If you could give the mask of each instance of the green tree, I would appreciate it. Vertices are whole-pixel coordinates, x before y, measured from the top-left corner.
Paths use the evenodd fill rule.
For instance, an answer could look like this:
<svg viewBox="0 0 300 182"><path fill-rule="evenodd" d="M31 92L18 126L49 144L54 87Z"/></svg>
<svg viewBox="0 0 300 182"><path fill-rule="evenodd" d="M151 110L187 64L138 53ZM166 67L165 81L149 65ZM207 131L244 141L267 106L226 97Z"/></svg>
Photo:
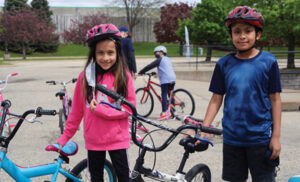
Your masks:
<svg viewBox="0 0 300 182"><path fill-rule="evenodd" d="M227 13L222 3L224 1L214 0L202 0L202 2L198 4L191 12L193 15L192 19L179 20L179 28L176 34L184 39L185 31L184 27L187 26L190 36L189 34L190 39L193 44L198 44L207 45L207 50L206 61L211 61L212 45L225 43L228 39L228 34L224 23L224 19Z"/></svg>
<svg viewBox="0 0 300 182"><path fill-rule="evenodd" d="M51 16L53 13L50 9L49 5L47 0L32 0L31 5L32 8L36 10L41 11L39 12L43 15L42 16L46 23L51 24L52 24L52 21Z"/></svg>
<svg viewBox="0 0 300 182"><path fill-rule="evenodd" d="M5 9L11 13L13 13L18 12L21 8L28 7L27 2L27 0L4 0L6 1L6 5Z"/></svg>
<svg viewBox="0 0 300 182"><path fill-rule="evenodd" d="M273 0L273 9L265 9L266 7L261 9L266 21L266 36L274 37L278 39L284 39L287 43L289 53L287 59L287 68L295 68L295 54L292 52L295 51L296 41L300 39L300 11L298 10L300 6L300 0L282 0L278 3L277 0Z"/></svg>

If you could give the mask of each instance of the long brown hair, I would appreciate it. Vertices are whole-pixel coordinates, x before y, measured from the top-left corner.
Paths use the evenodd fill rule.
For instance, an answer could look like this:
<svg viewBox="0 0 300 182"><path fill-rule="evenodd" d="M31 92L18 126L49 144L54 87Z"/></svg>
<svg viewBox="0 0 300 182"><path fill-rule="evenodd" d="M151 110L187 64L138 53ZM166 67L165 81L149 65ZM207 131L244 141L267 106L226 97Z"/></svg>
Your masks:
<svg viewBox="0 0 300 182"><path fill-rule="evenodd" d="M95 78L97 79L98 75L100 75L100 81L105 73L110 71L114 74L115 78L114 83L114 91L119 94L126 98L128 95L128 80L126 70L127 72L127 64L125 63L121 47L121 41L120 39L113 36L106 38L98 41L89 47L89 52L87 61L84 67L84 73L82 81L82 86L83 92L88 103L90 103L92 99L92 87L88 85L86 78L85 73L87 67L90 62L96 62L96 73ZM97 64L96 59L95 51L96 49L96 45L99 41L103 41L104 40L110 40L114 41L116 47L117 55L116 61L114 65L108 70L104 70ZM99 81L98 79L97 82Z"/></svg>

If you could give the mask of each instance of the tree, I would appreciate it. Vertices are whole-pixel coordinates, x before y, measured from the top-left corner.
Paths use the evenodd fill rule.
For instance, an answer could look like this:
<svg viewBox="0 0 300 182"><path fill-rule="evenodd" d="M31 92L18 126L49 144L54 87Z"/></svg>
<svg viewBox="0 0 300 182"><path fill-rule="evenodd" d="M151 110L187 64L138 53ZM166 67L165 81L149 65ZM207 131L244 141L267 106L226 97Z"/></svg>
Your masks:
<svg viewBox="0 0 300 182"><path fill-rule="evenodd" d="M295 51L296 41L300 39L300 12L298 9L300 6L300 0L281 0L279 3L277 0L273 0L272 9L269 9L266 5L260 9L265 18L266 25L266 29L265 33L269 38L273 38L282 39L286 41L288 46L288 52L289 50L287 61L287 68L295 68L295 54L292 52Z"/></svg>
<svg viewBox="0 0 300 182"><path fill-rule="evenodd" d="M53 23L52 22L51 16L53 13L50 9L49 4L48 6L48 1L46 0L32 0L31 5L32 8L36 10L39 10L42 14L42 16L45 22L47 22L49 24Z"/></svg>
<svg viewBox="0 0 300 182"><path fill-rule="evenodd" d="M27 0L4 0L6 1L6 5L5 9L10 12L13 13L17 12L21 9L26 7L30 7L27 4Z"/></svg>
<svg viewBox="0 0 300 182"><path fill-rule="evenodd" d="M94 26L103 23L108 22L109 18L110 17L105 16L101 11L96 12L98 13L87 15L82 17L82 19L71 20L72 22L71 26L70 26L69 30L65 30L62 36L65 42L70 43L79 44L83 44L85 40L86 32Z"/></svg>
<svg viewBox="0 0 300 182"><path fill-rule="evenodd" d="M191 10L194 8L185 3L179 3L181 4L174 3L176 4L166 4L165 6L161 7L160 16L160 21L155 23L154 26L154 32L156 36L157 42L161 43L165 42L169 43L170 42L176 42L180 41L181 43L184 39L183 40L180 36L179 38L175 33L179 27L178 24L178 19L183 20L187 18L192 18Z"/></svg>
<svg viewBox="0 0 300 182"><path fill-rule="evenodd" d="M132 32L135 26L139 24L141 20L140 17L144 17L149 16L149 14L152 12L147 10L147 9L152 8L156 8L161 6L165 1L166 0L122 0L124 7L125 5L126 13L126 17L127 23L129 27L129 31ZM114 1L117 3L119 3L119 0Z"/></svg>
<svg viewBox="0 0 300 182"><path fill-rule="evenodd" d="M14 14L7 13L7 22L11 22L5 26L5 30L3 34L1 34L1 40L5 37L9 40L9 43L14 45L17 44L22 46L23 59L26 59L26 49L31 43L42 42L52 42L56 40L58 35L54 34L55 28L54 26L50 26L45 22L41 20L41 15L37 12L33 10L26 8L22 8Z"/></svg>
<svg viewBox="0 0 300 182"><path fill-rule="evenodd" d="M210 46L217 44L225 43L229 39L228 33L225 26L224 19L226 17L227 13L222 5L222 1L216 0L202 0L201 4L199 3L191 12L193 16L191 19L179 20L179 28L177 32L177 35L184 39L185 31L184 27L187 26L190 34L190 39L193 44L205 44L208 46L207 49L206 61L210 61L211 59L212 47Z"/></svg>

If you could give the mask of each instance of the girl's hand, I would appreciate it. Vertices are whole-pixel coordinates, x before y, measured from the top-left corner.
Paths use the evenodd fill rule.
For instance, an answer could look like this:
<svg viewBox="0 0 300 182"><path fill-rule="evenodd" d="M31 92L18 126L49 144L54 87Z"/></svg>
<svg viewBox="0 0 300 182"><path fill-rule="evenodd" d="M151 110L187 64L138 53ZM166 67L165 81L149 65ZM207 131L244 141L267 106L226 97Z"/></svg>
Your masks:
<svg viewBox="0 0 300 182"><path fill-rule="evenodd" d="M269 148L272 152L272 154L270 158L271 160L275 159L279 156L281 149L281 145L279 137L277 137L273 136L271 139L269 146Z"/></svg>
<svg viewBox="0 0 300 182"><path fill-rule="evenodd" d="M50 143L55 144L59 144L59 146L58 152L60 153L61 150L63 146L57 142L59 141L55 140Z"/></svg>
<svg viewBox="0 0 300 182"><path fill-rule="evenodd" d="M99 103L94 99L93 99L90 104L90 107L92 111L94 111L96 107Z"/></svg>

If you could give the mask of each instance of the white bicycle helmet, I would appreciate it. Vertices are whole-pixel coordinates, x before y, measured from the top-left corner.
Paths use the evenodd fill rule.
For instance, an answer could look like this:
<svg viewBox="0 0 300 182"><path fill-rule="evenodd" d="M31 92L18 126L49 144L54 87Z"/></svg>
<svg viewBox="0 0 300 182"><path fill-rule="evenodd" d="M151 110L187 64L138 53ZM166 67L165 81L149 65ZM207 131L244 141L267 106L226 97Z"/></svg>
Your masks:
<svg viewBox="0 0 300 182"><path fill-rule="evenodd" d="M167 50L165 46L160 45L160 46L155 47L154 52L153 50L154 54L156 52L164 52L162 53L167 54Z"/></svg>

